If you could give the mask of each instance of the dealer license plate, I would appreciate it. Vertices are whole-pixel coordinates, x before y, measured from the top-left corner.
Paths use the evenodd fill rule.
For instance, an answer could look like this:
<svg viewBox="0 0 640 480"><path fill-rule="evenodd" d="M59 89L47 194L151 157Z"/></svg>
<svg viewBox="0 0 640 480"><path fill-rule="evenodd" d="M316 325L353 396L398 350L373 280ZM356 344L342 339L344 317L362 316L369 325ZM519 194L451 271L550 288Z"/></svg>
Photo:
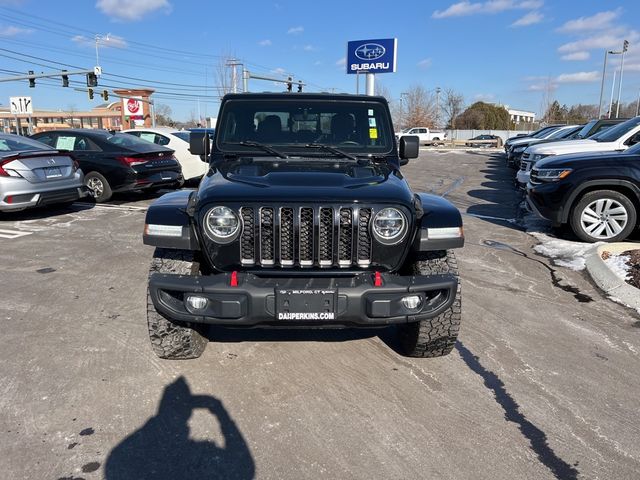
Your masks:
<svg viewBox="0 0 640 480"><path fill-rule="evenodd" d="M330 321L336 319L337 289L302 289L298 290L292 289L284 290L276 289L276 319L286 321Z"/></svg>
<svg viewBox="0 0 640 480"><path fill-rule="evenodd" d="M62 176L62 172L60 168L58 167L46 167L44 170L45 175L47 179L52 178L57 178Z"/></svg>

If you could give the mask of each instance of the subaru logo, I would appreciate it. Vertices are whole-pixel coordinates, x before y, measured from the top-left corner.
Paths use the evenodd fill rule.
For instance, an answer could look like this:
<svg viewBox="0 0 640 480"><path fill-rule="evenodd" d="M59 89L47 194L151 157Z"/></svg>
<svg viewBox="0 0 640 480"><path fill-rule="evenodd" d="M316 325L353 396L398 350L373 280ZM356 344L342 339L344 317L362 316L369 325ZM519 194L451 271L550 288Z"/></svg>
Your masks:
<svg viewBox="0 0 640 480"><path fill-rule="evenodd" d="M386 50L383 46L375 43L367 43L358 47L355 51L355 56L363 60L375 60L381 57L385 54Z"/></svg>

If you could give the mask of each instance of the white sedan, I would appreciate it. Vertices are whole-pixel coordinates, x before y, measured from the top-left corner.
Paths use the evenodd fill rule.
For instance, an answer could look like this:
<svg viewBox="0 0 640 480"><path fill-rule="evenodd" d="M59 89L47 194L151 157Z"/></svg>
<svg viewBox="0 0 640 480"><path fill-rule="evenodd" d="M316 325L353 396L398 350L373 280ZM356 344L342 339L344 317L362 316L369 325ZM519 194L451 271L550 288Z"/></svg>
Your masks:
<svg viewBox="0 0 640 480"><path fill-rule="evenodd" d="M182 171L185 181L192 180L196 180L202 177L208 171L208 164L202 161L200 156L191 154L189 150L189 131L181 131L171 128L155 127L157 128L143 128L124 130L125 133L131 134L136 136L143 140L167 147L175 151L174 155L182 167Z"/></svg>

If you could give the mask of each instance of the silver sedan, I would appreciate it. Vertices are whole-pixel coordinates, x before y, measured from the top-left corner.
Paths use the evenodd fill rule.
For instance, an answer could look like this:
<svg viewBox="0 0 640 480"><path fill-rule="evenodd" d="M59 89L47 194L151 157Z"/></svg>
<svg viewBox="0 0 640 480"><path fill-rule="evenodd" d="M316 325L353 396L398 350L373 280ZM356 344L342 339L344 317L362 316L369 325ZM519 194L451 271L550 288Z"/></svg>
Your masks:
<svg viewBox="0 0 640 480"><path fill-rule="evenodd" d="M74 160L67 152L55 150L44 144L31 139L16 135L0 133L0 211L17 211L36 206L71 203L90 194L83 184L83 174Z"/></svg>

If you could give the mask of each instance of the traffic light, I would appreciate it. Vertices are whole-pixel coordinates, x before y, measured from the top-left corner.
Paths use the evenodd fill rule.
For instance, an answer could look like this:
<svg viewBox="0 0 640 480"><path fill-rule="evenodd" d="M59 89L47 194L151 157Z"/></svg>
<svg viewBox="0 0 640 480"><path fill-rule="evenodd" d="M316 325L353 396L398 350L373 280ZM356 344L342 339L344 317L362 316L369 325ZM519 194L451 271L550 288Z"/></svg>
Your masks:
<svg viewBox="0 0 640 480"><path fill-rule="evenodd" d="M302 82L298 82L298 90L297 88L298 93L302 92L303 90L303 86Z"/></svg>
<svg viewBox="0 0 640 480"><path fill-rule="evenodd" d="M95 99L94 98L94 92L93 88L89 88L88 91L88 98L91 100Z"/></svg>
<svg viewBox="0 0 640 480"><path fill-rule="evenodd" d="M103 90L102 95L103 100L106 101L107 101L109 97L108 92L107 90Z"/></svg>
<svg viewBox="0 0 640 480"><path fill-rule="evenodd" d="M69 79L68 75L63 74L62 77L62 86L65 87L69 87ZM66 70L62 70L62 72L66 72Z"/></svg>
<svg viewBox="0 0 640 480"><path fill-rule="evenodd" d="M292 77L289 76L287 79L287 90L288 92L292 92Z"/></svg>
<svg viewBox="0 0 640 480"><path fill-rule="evenodd" d="M629 44L630 43L626 40L624 40L623 45L623 52L627 52Z"/></svg>
<svg viewBox="0 0 640 480"><path fill-rule="evenodd" d="M30 78L29 81L29 86L30 88L34 88L35 86L35 80L34 78ZM34 71L28 71L29 75L34 75Z"/></svg>
<svg viewBox="0 0 640 480"><path fill-rule="evenodd" d="M98 86L98 82L97 77L95 73L87 73L86 78L87 86L90 87L94 87Z"/></svg>

